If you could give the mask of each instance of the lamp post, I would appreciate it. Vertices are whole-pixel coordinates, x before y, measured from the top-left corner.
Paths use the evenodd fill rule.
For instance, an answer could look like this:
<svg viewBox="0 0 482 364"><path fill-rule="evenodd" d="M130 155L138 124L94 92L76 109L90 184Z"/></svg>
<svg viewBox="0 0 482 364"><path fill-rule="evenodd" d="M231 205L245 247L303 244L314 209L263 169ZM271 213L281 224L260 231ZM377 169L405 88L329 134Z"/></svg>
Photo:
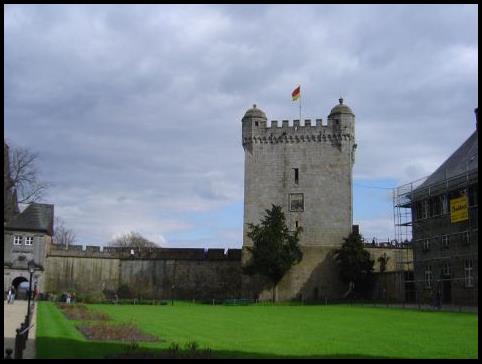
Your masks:
<svg viewBox="0 0 482 364"><path fill-rule="evenodd" d="M28 268L30 276L29 279L28 301L27 316L27 326L30 326L30 306L32 286L32 277L34 272L35 266L35 264L33 260L32 260L28 262Z"/></svg>

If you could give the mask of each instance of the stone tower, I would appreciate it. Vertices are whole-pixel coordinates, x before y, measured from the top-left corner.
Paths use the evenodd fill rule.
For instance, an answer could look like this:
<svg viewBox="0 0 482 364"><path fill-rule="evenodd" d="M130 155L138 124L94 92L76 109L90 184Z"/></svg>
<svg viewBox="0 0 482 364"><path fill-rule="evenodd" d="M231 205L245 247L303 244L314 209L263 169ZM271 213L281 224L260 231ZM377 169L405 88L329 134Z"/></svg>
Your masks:
<svg viewBox="0 0 482 364"><path fill-rule="evenodd" d="M255 105L247 111L242 119L242 143L245 153L243 248L243 263L247 258L246 246L253 245L247 235L247 224L252 223L257 224L272 204L280 205L285 213L288 226L294 230L297 225L303 228L300 241L303 252L303 260L291 269L278 286L278 298L284 300L296 298L309 299L335 298L347 289L341 286L333 259L333 249L341 245L352 229L352 171L355 149L354 114L340 97L339 102L329 113L327 125L322 125L322 119L316 119L314 124L308 119L301 125L299 120L294 120L292 127L287 120L283 120L281 125L275 120L268 126L266 114Z"/></svg>

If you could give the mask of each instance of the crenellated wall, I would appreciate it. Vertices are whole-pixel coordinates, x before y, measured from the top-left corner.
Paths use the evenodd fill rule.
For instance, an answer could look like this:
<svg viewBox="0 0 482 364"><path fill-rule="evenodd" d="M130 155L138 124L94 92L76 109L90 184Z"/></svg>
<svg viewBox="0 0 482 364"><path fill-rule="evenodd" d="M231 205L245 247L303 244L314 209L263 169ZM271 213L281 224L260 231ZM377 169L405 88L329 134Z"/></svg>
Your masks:
<svg viewBox="0 0 482 364"><path fill-rule="evenodd" d="M354 137L349 127L337 125L335 120L328 119L328 125L322 125L322 119L316 119L315 124L312 125L311 119L304 119L304 125L300 125L300 120L294 119L291 126L289 120L282 120L281 127L276 120L272 120L270 125L262 121L258 121L258 126L254 126L250 131L243 134L242 145L245 147L251 143L266 143L270 144L285 143L297 143L306 142L311 143L316 142L329 143L333 145L341 146L342 141L354 141Z"/></svg>

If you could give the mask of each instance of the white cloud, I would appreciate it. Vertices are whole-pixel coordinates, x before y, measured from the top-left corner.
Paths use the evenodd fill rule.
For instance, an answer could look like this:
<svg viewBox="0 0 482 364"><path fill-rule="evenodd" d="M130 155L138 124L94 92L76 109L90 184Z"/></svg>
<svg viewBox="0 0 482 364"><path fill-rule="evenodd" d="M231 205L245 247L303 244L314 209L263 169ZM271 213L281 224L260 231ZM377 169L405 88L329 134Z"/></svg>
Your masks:
<svg viewBox="0 0 482 364"><path fill-rule="evenodd" d="M371 219L361 219L353 222L354 224L359 225L360 229L360 233L366 240L371 242L372 238L376 238L377 240L384 241L390 240L394 239L394 223L393 219L387 218L375 218Z"/></svg>

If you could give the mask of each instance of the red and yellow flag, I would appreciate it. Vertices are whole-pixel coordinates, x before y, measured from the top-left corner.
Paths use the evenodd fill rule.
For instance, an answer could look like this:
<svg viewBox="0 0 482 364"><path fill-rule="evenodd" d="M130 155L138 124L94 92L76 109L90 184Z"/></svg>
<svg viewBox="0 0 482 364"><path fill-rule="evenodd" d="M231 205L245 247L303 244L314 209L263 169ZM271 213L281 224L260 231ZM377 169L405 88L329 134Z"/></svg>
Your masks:
<svg viewBox="0 0 482 364"><path fill-rule="evenodd" d="M301 95L300 86L298 86L292 93L292 101L294 101L298 100Z"/></svg>

